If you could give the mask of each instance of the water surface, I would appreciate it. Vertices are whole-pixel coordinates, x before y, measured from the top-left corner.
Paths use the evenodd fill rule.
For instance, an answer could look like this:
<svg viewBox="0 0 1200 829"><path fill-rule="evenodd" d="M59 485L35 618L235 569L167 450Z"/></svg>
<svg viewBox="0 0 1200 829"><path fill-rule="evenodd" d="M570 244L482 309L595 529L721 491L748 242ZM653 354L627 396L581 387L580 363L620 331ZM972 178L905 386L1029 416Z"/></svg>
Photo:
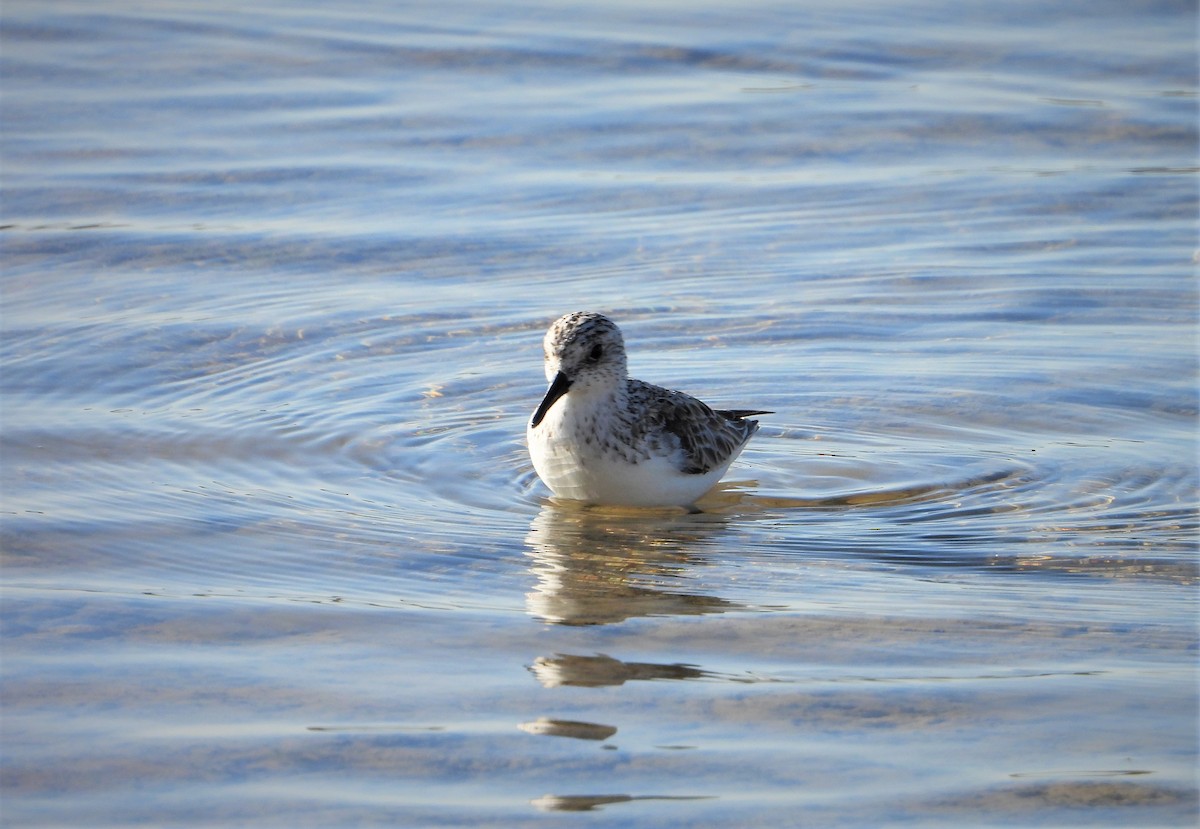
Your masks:
<svg viewBox="0 0 1200 829"><path fill-rule="evenodd" d="M1196 820L1197 236L1196 13L1191 4L762 4L448 5L203 4L182 2L109 6L8 2L3 10L1 480L3 487L3 823L14 826L576 826L1188 826ZM723 406L775 410L703 512L613 512L552 502L523 447L524 424L543 391L540 336L553 318L576 308L608 312L625 330L633 373Z"/></svg>

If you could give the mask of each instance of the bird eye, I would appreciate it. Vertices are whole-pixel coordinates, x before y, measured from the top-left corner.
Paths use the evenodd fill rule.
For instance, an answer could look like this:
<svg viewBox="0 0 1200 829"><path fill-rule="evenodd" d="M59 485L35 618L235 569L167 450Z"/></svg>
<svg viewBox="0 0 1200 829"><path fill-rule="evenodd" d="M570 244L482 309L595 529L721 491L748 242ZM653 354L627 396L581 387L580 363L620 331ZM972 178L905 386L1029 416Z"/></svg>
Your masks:
<svg viewBox="0 0 1200 829"><path fill-rule="evenodd" d="M601 345L597 344L591 350L589 354L589 360L596 362L603 356L603 349Z"/></svg>

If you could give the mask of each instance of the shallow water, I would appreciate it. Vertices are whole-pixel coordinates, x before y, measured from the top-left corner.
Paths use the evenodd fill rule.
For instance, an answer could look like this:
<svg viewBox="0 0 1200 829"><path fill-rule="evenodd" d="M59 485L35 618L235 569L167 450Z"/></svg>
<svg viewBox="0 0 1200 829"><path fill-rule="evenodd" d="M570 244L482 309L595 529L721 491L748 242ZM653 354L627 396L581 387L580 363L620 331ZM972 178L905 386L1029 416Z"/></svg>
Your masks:
<svg viewBox="0 0 1200 829"><path fill-rule="evenodd" d="M1197 810L1196 11L1190 4L987 5L691 4L352 6L165 2L99 10L93 4L10 2L3 9L2 404L3 562L3 824L15 826L571 826L1129 826L1192 826ZM549 500L523 449L524 424L543 391L539 339L552 318L580 307L607 311L625 330L634 374L723 405L776 411L701 513L584 510Z"/></svg>

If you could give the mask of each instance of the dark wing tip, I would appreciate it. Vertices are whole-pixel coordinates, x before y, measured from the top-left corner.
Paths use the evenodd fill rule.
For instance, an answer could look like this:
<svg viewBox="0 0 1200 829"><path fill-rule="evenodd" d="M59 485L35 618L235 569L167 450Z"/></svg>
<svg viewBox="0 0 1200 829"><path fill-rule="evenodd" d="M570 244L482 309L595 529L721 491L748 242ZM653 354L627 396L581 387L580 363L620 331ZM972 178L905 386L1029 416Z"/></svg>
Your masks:
<svg viewBox="0 0 1200 829"><path fill-rule="evenodd" d="M776 412L763 410L749 410L740 409L736 410L714 410L716 414L731 420L741 420L745 418L760 415L766 415L773 414Z"/></svg>

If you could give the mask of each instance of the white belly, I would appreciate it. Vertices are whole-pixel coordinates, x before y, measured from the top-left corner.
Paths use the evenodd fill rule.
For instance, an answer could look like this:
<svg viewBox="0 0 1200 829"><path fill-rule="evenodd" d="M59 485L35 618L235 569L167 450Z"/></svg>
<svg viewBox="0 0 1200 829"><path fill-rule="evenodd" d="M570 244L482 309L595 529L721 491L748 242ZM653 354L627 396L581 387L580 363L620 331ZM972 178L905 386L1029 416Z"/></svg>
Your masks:
<svg viewBox="0 0 1200 829"><path fill-rule="evenodd" d="M663 456L652 457L631 462L615 454L605 454L597 448L562 436L572 434L563 420L562 406L556 405L536 429L526 429L531 458L538 475L557 497L597 504L636 506L689 506L718 482L734 458L704 474L687 474L682 472L676 459Z"/></svg>

